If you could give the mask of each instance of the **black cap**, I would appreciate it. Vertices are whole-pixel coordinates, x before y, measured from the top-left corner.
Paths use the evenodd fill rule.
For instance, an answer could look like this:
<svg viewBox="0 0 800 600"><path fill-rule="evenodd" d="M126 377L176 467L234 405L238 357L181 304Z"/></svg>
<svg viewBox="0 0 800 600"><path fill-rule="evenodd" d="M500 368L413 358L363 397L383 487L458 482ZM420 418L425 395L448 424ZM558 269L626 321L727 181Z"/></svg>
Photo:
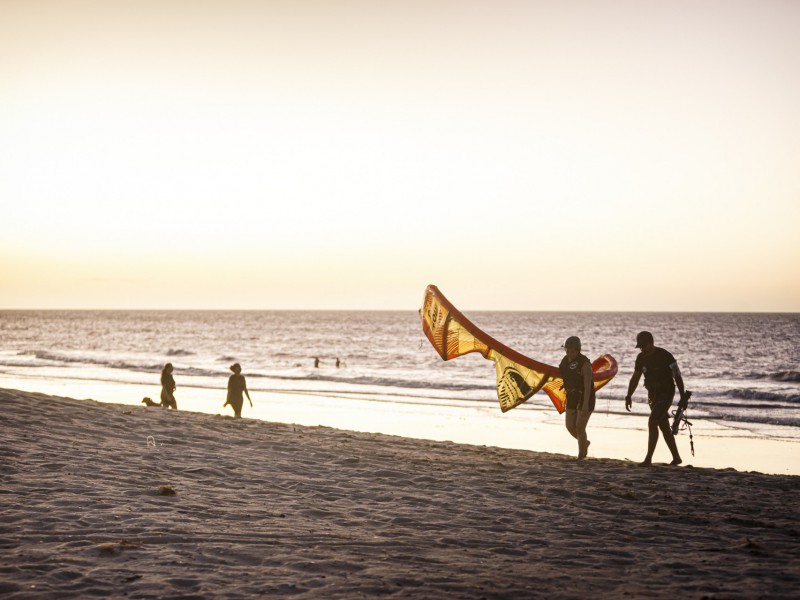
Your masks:
<svg viewBox="0 0 800 600"><path fill-rule="evenodd" d="M581 347L581 343L580 339L576 336L569 336L563 345L564 349L572 347L580 351Z"/></svg>
<svg viewBox="0 0 800 600"><path fill-rule="evenodd" d="M636 340L636 348L643 348L648 345L654 343L654 339L652 334L647 331L642 331L637 335Z"/></svg>

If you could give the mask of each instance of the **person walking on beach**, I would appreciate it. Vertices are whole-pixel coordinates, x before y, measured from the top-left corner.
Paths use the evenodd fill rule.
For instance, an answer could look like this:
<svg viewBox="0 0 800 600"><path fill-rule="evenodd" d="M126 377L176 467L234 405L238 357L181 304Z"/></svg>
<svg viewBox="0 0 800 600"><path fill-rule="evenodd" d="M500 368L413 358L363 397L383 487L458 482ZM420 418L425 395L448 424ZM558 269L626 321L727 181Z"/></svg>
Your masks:
<svg viewBox="0 0 800 600"><path fill-rule="evenodd" d="M239 363L234 363L229 369L234 373L229 378L227 392L227 398L226 402L223 406L231 405L234 411L236 418L241 418L241 413L243 405L243 393L246 394L252 409L253 404L247 389L245 378L241 373L241 367Z"/></svg>
<svg viewBox="0 0 800 600"><path fill-rule="evenodd" d="M641 465L651 465L660 430L673 458L671 465L678 465L682 462L675 439L670 427L668 411L672 404L677 386L680 396L679 407L686 409L688 398L677 362L670 352L654 345L653 335L647 331L642 331L636 337L636 347L641 350L635 361L635 369L630 381L627 395L625 399L626 410L630 412L632 403L632 397L643 373L645 378L644 385L648 393L648 400L651 412L648 422L649 432L647 454Z"/></svg>
<svg viewBox="0 0 800 600"><path fill-rule="evenodd" d="M563 346L566 353L559 366L560 371L567 397L566 412L566 427L570 434L578 440L578 460L582 460L587 456L590 443L587 437L586 428L589 419L595 407L596 397L590 360L581 353L581 340L576 336L570 336Z"/></svg>
<svg viewBox="0 0 800 600"><path fill-rule="evenodd" d="M174 394L176 387L175 381L172 374L173 370L173 366L171 363L167 363L163 368L161 374L161 384L162 388L161 393L161 406L165 408L171 408L177 411L177 405Z"/></svg>

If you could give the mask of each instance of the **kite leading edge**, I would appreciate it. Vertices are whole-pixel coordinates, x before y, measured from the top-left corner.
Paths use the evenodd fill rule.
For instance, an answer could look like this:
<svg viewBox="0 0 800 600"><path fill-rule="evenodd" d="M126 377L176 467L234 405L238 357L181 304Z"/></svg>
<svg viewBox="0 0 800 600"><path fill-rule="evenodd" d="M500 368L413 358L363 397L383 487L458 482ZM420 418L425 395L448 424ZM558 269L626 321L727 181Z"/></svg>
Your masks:
<svg viewBox="0 0 800 600"><path fill-rule="evenodd" d="M498 398L502 412L506 412L524 402L543 388L560 414L566 407L566 394L558 368L531 359L509 348L482 331L453 306L433 284L426 288L420 313L423 332L444 361L473 352L479 352L485 359L495 361L496 369ZM610 354L604 354L592 362L594 388L598 390L609 382L616 375L618 368L616 360Z"/></svg>

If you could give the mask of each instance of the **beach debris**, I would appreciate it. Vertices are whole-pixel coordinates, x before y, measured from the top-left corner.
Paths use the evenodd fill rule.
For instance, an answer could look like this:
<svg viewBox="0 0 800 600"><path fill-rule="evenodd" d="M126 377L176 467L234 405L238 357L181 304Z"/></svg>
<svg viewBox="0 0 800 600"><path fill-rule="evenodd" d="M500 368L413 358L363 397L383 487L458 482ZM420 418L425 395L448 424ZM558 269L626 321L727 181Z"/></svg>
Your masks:
<svg viewBox="0 0 800 600"><path fill-rule="evenodd" d="M160 485L157 491L157 495L166 496L172 496L176 495L176 490L170 485Z"/></svg>
<svg viewBox="0 0 800 600"><path fill-rule="evenodd" d="M146 440L147 448L151 447L155 448L157 445L154 436L147 436Z"/></svg>
<svg viewBox="0 0 800 600"><path fill-rule="evenodd" d="M738 546L742 550L744 550L754 555L765 555L769 552L764 546L754 541L749 538L745 538L743 542Z"/></svg>
<svg viewBox="0 0 800 600"><path fill-rule="evenodd" d="M124 539L116 542L105 542L97 544L97 548L101 554L115 554L125 549L141 548L141 544Z"/></svg>
<svg viewBox="0 0 800 600"><path fill-rule="evenodd" d="M617 490L612 490L612 494L620 498L631 500L637 500L638 498L636 494L630 489L626 489L621 491Z"/></svg>

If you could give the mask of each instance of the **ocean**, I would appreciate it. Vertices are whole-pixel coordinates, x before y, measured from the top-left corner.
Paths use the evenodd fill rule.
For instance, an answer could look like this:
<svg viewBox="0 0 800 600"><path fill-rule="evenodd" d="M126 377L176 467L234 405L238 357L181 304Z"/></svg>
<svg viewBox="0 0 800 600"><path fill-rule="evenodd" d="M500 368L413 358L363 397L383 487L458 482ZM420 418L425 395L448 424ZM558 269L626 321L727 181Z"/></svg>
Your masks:
<svg viewBox="0 0 800 600"><path fill-rule="evenodd" d="M174 365L179 407L192 410L193 389L224 396L230 363L241 362L251 393L335 394L344 412L352 399L377 398L431 405L449 402L459 406L496 406L494 364L475 354L444 362L436 354L421 331L418 314L413 311L0 311L0 376L5 382L24 379L28 388L51 388L55 382L78 397L94 382L123 389L127 386L149 386L158 401L160 370L167 361ZM654 333L656 344L670 350L679 362L688 389L693 390L692 419L723 422L767 436L800 438L800 314L464 312L487 333L525 355L548 364L558 364L563 354L561 346L568 335L581 336L584 353L591 359L610 352L619 362L619 375L599 393L597 412L624 413L623 399L636 357L635 335L644 328ZM550 402L541 392L526 403L526 408L548 409ZM640 387L635 396L634 412L646 414L645 391ZM131 400L140 401L131 390Z"/></svg>

